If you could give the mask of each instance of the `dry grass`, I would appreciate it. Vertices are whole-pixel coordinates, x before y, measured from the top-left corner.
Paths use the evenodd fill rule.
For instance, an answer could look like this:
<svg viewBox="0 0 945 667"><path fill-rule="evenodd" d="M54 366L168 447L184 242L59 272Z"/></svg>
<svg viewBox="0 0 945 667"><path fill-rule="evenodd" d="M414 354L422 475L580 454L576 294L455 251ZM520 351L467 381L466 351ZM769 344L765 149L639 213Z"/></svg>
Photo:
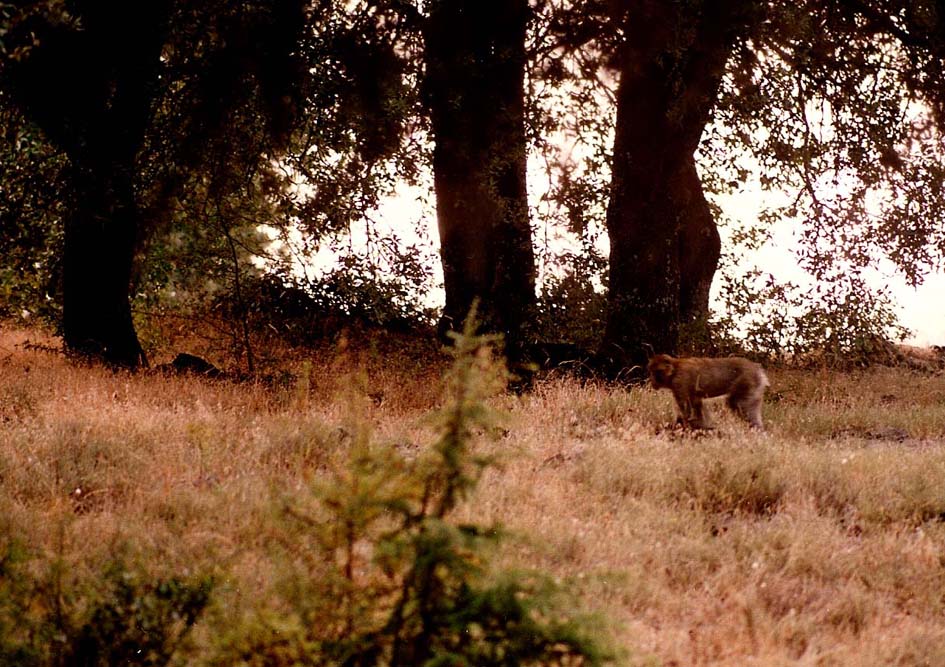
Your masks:
<svg viewBox="0 0 945 667"><path fill-rule="evenodd" d="M769 433L754 433L713 405L718 431L694 437L665 428L673 414L670 394L641 389L629 391L562 380L539 384L531 394L498 397L495 404L509 411L508 436L494 445L503 464L489 473L461 514L480 522L501 522L514 536L498 554L502 566L538 568L569 584L589 608L601 612L630 664L697 665L945 665L945 378L886 368L854 373L774 371L765 416ZM59 354L23 348L25 340L55 345L34 332L0 331L0 512L7 528L26 534L32 547L61 557L75 569L90 568L116 550L132 548L145 555L154 569L213 569L222 575L230 602L250 606L273 586L266 536L273 528L273 497L294 493L333 469L351 443L350 398L359 388L374 397L362 405L376 440L409 453L431 441L421 416L439 402L440 358L426 365L388 350L377 354L323 351L296 360L293 370L300 379L278 387L116 373L68 364Z"/></svg>

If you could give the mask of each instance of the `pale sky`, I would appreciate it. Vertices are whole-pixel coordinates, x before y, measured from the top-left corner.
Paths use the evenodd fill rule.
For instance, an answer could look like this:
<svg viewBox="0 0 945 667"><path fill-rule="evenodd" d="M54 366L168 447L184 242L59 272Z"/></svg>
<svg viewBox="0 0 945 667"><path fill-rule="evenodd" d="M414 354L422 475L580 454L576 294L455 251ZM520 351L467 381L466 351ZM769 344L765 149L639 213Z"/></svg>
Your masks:
<svg viewBox="0 0 945 667"><path fill-rule="evenodd" d="M928 275L919 288L910 288L903 278L890 268L873 273L875 281L888 287L896 299L901 323L912 331L912 336L905 342L917 345L945 345L945 309L938 307L945 290L945 274ZM434 209L428 200L426 207L417 201L425 194L422 188L401 186L396 195L385 200L372 216L375 226L375 234L382 236L392 230L405 244L422 244L430 261L435 285L443 283L438 254L438 236ZM779 282L790 281L800 285L809 285L812 281L799 265L792 250L799 245L794 236L799 224L785 220L772 230L771 240L747 259L775 277ZM716 198L727 217L737 222L750 224L755 222L766 201L773 195L748 185L743 192ZM324 248L307 267L297 267L311 277L336 264L335 255ZM440 308L444 301L442 287L433 287L425 297L425 304ZM356 225L352 230L353 244L362 248L366 237L363 225ZM541 182L530 168L531 203L537 202L535 183ZM720 283L717 278L713 285L713 307L717 310L723 307L717 298ZM532 224L539 224L538 235L544 233L533 205ZM726 230L722 228L724 246Z"/></svg>
<svg viewBox="0 0 945 667"><path fill-rule="evenodd" d="M912 336L904 342L920 346L945 345L945 310L938 306L945 291L945 273L929 274L918 288L911 288L887 261L882 268L866 274L873 284L887 287L896 300L901 324L912 331ZM787 220L776 225L772 232L771 240L750 258L766 271L772 274L780 281L790 281L806 286L813 282L798 264L793 250L800 246L795 234L801 224ZM742 222L755 222L764 205L764 200L770 193L750 189L742 193L722 197L717 200L729 218ZM715 282L713 292L717 291L719 284Z"/></svg>

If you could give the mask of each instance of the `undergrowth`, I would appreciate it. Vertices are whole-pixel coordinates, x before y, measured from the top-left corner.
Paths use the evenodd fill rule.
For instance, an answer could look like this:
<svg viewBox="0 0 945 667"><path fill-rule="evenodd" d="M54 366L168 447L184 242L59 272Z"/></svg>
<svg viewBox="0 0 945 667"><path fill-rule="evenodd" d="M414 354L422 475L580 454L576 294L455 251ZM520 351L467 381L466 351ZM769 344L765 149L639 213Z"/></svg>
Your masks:
<svg viewBox="0 0 945 667"><path fill-rule="evenodd" d="M700 435L672 429L673 398L665 392L557 377L537 378L529 392L492 394L503 378L482 343L457 342L456 370L441 382L444 353L423 360L351 335L346 345L296 351L294 380L274 384L125 374L69 364L48 346L26 345L37 333L2 331L0 340L0 665L133 664L181 666L326 664L591 664L611 660L632 665L939 665L945 646L945 376L882 367L855 371L768 369L772 385L764 406L767 433L751 432L721 405L712 405L717 429Z"/></svg>
<svg viewBox="0 0 945 667"><path fill-rule="evenodd" d="M588 619L580 615L549 577L536 573L502 572L489 562L504 533L498 525L456 520L456 508L470 496L494 460L476 452L479 439L499 435L502 416L487 403L508 381L504 367L495 360L492 338L474 336L471 323L454 342L444 402L425 419L435 441L417 452L405 453L373 437L369 396L354 396L346 422L335 430L305 426L270 440L270 446L252 457L273 468L302 474L305 484L293 488L273 484L268 502L269 530L250 539L269 559L259 567L272 574L265 596L253 596L233 605L241 547L219 561L212 556L194 568L186 562L164 562L142 533L128 549L113 543L83 565L56 552L30 547L30 530L10 528L0 546L0 667L77 667L195 665L288 667L296 665L421 666L601 665L615 661ZM66 429L53 429L51 443L41 444L21 433L19 442L35 480L8 461L0 470L23 490L18 500L30 504L50 500L62 513L58 530L79 533L78 516L93 524L134 501L146 478L129 479L117 471L136 468L136 458L151 448L131 449L139 434L122 441L121 428L110 433L70 422ZM186 442L200 464L194 487L212 489L220 484L218 473L203 463L226 434L207 419L186 424ZM188 494L178 491L163 496L157 516L171 524L199 522L199 511L184 511ZM310 386L303 385L289 407L297 413L307 409ZM225 451L239 451L240 443L224 442ZM326 474L308 474L321 466Z"/></svg>
<svg viewBox="0 0 945 667"><path fill-rule="evenodd" d="M489 564L490 545L502 539L499 527L455 522L454 510L476 486L492 459L475 454L476 433L497 434L497 415L485 401L506 385L506 374L494 360L489 338L473 336L469 325L463 335L456 336L452 350L455 362L447 378L447 400L429 419L438 437L421 455L411 459L373 441L369 424L361 417L350 418L346 427L352 438L347 461L327 481L313 480L306 493L283 499L271 551L277 557L278 593L263 609L254 609L233 624L211 664L256 666L295 665L471 665L601 665L614 658L560 596L548 578L535 574L495 573Z"/></svg>

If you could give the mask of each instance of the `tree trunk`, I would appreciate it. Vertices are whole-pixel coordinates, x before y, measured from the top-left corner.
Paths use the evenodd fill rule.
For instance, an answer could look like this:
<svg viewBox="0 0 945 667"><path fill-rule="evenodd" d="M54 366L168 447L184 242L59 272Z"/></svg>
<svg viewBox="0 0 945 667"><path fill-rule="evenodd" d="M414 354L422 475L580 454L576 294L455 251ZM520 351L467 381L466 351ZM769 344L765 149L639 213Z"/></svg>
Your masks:
<svg viewBox="0 0 945 667"><path fill-rule="evenodd" d="M694 160L690 158L686 163L681 179L685 184L688 205L683 212L679 240L680 282L680 320L682 324L704 323L709 313L709 294L721 251L721 240L716 223L704 194Z"/></svg>
<svg viewBox="0 0 945 667"><path fill-rule="evenodd" d="M535 268L527 206L524 113L525 35L529 15L528 0L437 0L431 7L424 33L426 61L425 97L430 110L434 140L434 182L446 300L439 331L460 330L473 302L479 300L479 316L485 330L504 334L511 355L519 348L521 331L535 298Z"/></svg>
<svg viewBox="0 0 945 667"><path fill-rule="evenodd" d="M708 295L720 252L718 233L699 181L693 156L710 115L739 24L735 21L738 2L708 1L701 3L642 0L628 13L627 42L621 54L610 202L606 216L611 245L608 314L601 356L614 372L627 367L643 368L649 347L658 352L677 352L680 322L706 316Z"/></svg>
<svg viewBox="0 0 945 667"><path fill-rule="evenodd" d="M134 185L138 157L151 116L170 6L162 0L135 3L89 4L76 25L65 26L50 20L36 47L14 69L12 90L20 107L68 157L71 164L73 200L65 228L63 267L63 339L68 350L132 369L146 362L132 322L129 298L131 271L140 225Z"/></svg>
<svg viewBox="0 0 945 667"><path fill-rule="evenodd" d="M66 347L73 352L103 360L108 363L134 369L146 361L133 325L129 296L133 257L137 239L137 211L131 184L130 169L124 175L114 168L105 167L99 173L76 173L73 182L76 193L76 202L65 227L63 291L63 336Z"/></svg>

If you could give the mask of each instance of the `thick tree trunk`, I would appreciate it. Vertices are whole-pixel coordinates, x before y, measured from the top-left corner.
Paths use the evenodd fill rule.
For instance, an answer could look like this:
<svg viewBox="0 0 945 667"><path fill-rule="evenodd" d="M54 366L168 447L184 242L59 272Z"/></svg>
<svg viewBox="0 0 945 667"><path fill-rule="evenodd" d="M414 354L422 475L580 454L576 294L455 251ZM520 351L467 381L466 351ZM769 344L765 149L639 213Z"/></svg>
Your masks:
<svg viewBox="0 0 945 667"><path fill-rule="evenodd" d="M35 49L15 68L13 92L20 107L70 159L73 195L70 214L66 220L63 265L63 339L68 350L113 364L134 369L146 362L132 322L129 299L131 269L141 222L134 189L138 157L151 116L170 7L164 0L151 0L147 2L88 5L76 27L50 23Z"/></svg>
<svg viewBox="0 0 945 667"><path fill-rule="evenodd" d="M129 296L133 257L137 239L137 213L129 170L123 175L105 166L104 173L76 173L73 180L77 198L73 211L65 226L63 293L63 338L67 349L80 355L101 359L108 363L133 369L146 363L132 320Z"/></svg>
<svg viewBox="0 0 945 667"><path fill-rule="evenodd" d="M688 204L683 212L679 237L680 284L680 321L684 324L704 322L709 315L709 298L712 281L717 268L721 250L721 240L715 220L704 194L693 158L686 162L681 179L684 185Z"/></svg>
<svg viewBox="0 0 945 667"><path fill-rule="evenodd" d="M607 324L600 354L612 371L645 365L648 348L661 352L676 353L681 322L706 316L709 290L719 255L719 234L703 194L693 157L712 108L736 34L736 2L707 1L696 7L690 2L641 0L629 14L626 45L621 55L611 192L606 222L611 242Z"/></svg>
<svg viewBox="0 0 945 667"><path fill-rule="evenodd" d="M646 133L645 128L652 128L660 110L627 100L635 93L627 78L622 81L619 93L611 195L607 213L607 227L610 240L608 310L603 351L619 367L639 358L645 343L659 350L673 351L678 334L679 285L679 257L676 244L679 226L666 192L672 167L664 163L670 160L668 138L654 132Z"/></svg>
<svg viewBox="0 0 945 667"><path fill-rule="evenodd" d="M460 329L474 301L479 300L479 316L485 330L503 333L511 355L519 348L521 329L534 302L535 270L527 206L524 113L525 36L529 12L527 0L438 0L432 4L425 32L426 67L425 96L430 109L434 142L434 181L446 297L440 332Z"/></svg>

